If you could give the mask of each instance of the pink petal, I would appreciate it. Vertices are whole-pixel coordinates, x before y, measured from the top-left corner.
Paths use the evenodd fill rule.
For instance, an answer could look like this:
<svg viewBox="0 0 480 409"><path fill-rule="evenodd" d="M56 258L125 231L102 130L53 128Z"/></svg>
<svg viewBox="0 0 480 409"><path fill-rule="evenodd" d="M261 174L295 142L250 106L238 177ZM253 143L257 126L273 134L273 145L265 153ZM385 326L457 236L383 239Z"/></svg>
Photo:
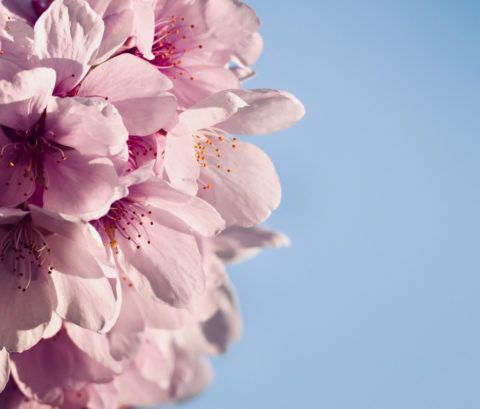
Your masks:
<svg viewBox="0 0 480 409"><path fill-rule="evenodd" d="M111 370L112 373L117 374L121 373L122 369L121 362L113 358L110 349L109 339L105 335L90 331L75 325L66 323L65 329L69 337L79 350L83 351L85 354L100 365L107 369Z"/></svg>
<svg viewBox="0 0 480 409"><path fill-rule="evenodd" d="M136 359L126 370L122 375L115 380L115 385L120 396L120 400L126 405L143 406L149 406L158 404L162 402L166 402L169 397L168 392L169 383L171 375L171 369L170 354L161 350L150 338L146 338Z"/></svg>
<svg viewBox="0 0 480 409"><path fill-rule="evenodd" d="M218 92L228 89L233 89L241 87L239 81L235 74L229 69L223 66L209 65L205 64L199 65L189 65L187 60L183 65L188 75L176 76L174 83L174 87L173 92L178 99L180 107L188 108L211 95Z"/></svg>
<svg viewBox="0 0 480 409"><path fill-rule="evenodd" d="M128 133L123 124L122 118L114 106L105 100L75 97L76 98L52 98L47 108L46 124L45 125L47 132L53 133L55 142L68 147L74 148L84 155L96 155L109 156L118 155L127 148L126 144L128 137Z"/></svg>
<svg viewBox="0 0 480 409"><path fill-rule="evenodd" d="M85 0L56 0L40 17L34 26L35 36L35 53L42 60L42 65L47 65L55 69L57 73L57 93L69 92L85 75L96 56L101 43L104 31L104 24L101 18L91 8Z"/></svg>
<svg viewBox="0 0 480 409"><path fill-rule="evenodd" d="M125 268L129 278L137 289L148 296L161 300L173 306L180 307L185 306L192 295L203 290L204 277L201 265L201 259L195 239L191 236L168 228L156 222L153 226L149 226L147 231L151 244L138 249L135 243L122 238L118 238L120 250L124 255Z"/></svg>
<svg viewBox="0 0 480 409"><path fill-rule="evenodd" d="M44 169L46 181L48 188L44 193L43 199L45 207L50 210L83 218L87 220L97 219L107 213L111 204L117 199L121 188L118 177L112 162L106 159L84 156L72 149L68 154L67 159L59 163L57 158L48 156L44 159Z"/></svg>
<svg viewBox="0 0 480 409"><path fill-rule="evenodd" d="M238 227L231 227L218 236L213 239L213 249L224 262L228 263L241 261L258 253L261 249L268 248L274 248L288 246L290 243L289 239L281 233L257 227L248 228Z"/></svg>
<svg viewBox="0 0 480 409"><path fill-rule="evenodd" d="M191 196L174 189L161 179L153 178L144 183L130 187L130 197L138 201L154 207L163 210L166 219L173 216L181 220L191 229L206 237L215 235L224 229L225 225L224 221L215 209L211 205L195 196Z"/></svg>
<svg viewBox="0 0 480 409"><path fill-rule="evenodd" d="M67 389L80 389L87 382L94 382L103 383L111 381L114 376L113 372L91 358L77 347L70 339L66 331L62 330L53 338L44 340L35 347L21 354L16 354L12 359L12 374L21 390L27 395L54 406L61 406Z"/></svg>
<svg viewBox="0 0 480 409"><path fill-rule="evenodd" d="M184 130L180 130L181 124L179 124L175 131L168 134L166 138L165 153L163 163L166 172L172 186L177 189L191 195L195 195L198 189L197 182L199 175L199 167L196 159L194 145L194 140L191 133L188 129ZM179 129L179 133L175 132Z"/></svg>
<svg viewBox="0 0 480 409"><path fill-rule="evenodd" d="M241 317L237 308L236 298L232 288L229 286L224 286L219 290L220 294L220 303L218 311L209 319L206 322L202 323L202 329L205 337L208 342L215 347L216 353L225 353L227 350L230 344L238 340L241 334Z"/></svg>
<svg viewBox="0 0 480 409"><path fill-rule="evenodd" d="M83 96L99 96L107 98L119 111L128 130L131 135L146 136L154 133L168 124L176 112L176 101L174 97L166 92L172 87L171 81L153 66L147 62L130 54L123 54L100 65L90 73L80 87L78 95Z"/></svg>
<svg viewBox="0 0 480 409"><path fill-rule="evenodd" d="M28 130L37 122L45 109L53 91L55 80L55 72L48 68L35 68L35 69L18 72L9 79L4 79L0 80L0 124L16 130ZM0 74L5 74L5 62L0 61L0 70L4 70ZM11 65L8 69L10 72Z"/></svg>
<svg viewBox="0 0 480 409"><path fill-rule="evenodd" d="M305 115L305 109L301 102L295 97L288 92L264 89L257 90L234 90L230 91L246 102L247 106L239 109L237 113L217 126L230 133L254 135L264 135L282 130L291 126L300 120Z"/></svg>
<svg viewBox="0 0 480 409"><path fill-rule="evenodd" d="M197 358L194 362L189 364L191 373L186 382L182 383L180 388L173 390L177 393L171 398L182 401L191 399L203 392L212 381L214 375L211 366L206 359Z"/></svg>
<svg viewBox="0 0 480 409"><path fill-rule="evenodd" d="M113 327L108 333L109 351L112 357L119 362L128 362L135 356L141 343L141 336L145 329L145 323L142 317L142 312L136 301L136 291L129 287L122 279L122 301L121 310L118 319Z"/></svg>
<svg viewBox="0 0 480 409"><path fill-rule="evenodd" d="M243 100L234 93L230 91L224 91L212 95L193 106L180 115L180 120L187 124L190 129L194 131L215 126L218 124L227 120L239 110L247 105Z"/></svg>
<svg viewBox="0 0 480 409"><path fill-rule="evenodd" d="M281 196L281 187L274 166L268 156L261 150L254 145L242 142L236 142L236 149L228 147L222 150L220 160L209 150L206 159L210 166L201 169L200 182L204 185L211 187L207 189L199 189L199 196L214 206L226 221L228 226L236 225L244 227L249 227L263 222L279 204ZM217 162L221 164L220 170L215 166Z"/></svg>
<svg viewBox="0 0 480 409"><path fill-rule="evenodd" d="M5 270L4 264L0 262L0 347L4 347L9 351L22 352L30 348L38 342L41 338L45 329L49 322L56 303L56 298L50 278L46 274L40 273L34 278L25 292L18 289L18 280L14 274L10 271Z"/></svg>
<svg viewBox="0 0 480 409"><path fill-rule="evenodd" d="M136 40L136 45L138 49L146 59L151 59L154 57L151 51L154 37L154 28L155 24L154 19L153 4L153 0L134 0L134 33Z"/></svg>
<svg viewBox="0 0 480 409"><path fill-rule="evenodd" d="M166 330L174 330L179 329L184 325L190 315L186 310L175 308L163 302L142 296L143 295L133 290L131 290L131 297L134 298L137 305L140 310L146 325L150 328L154 328Z"/></svg>
<svg viewBox="0 0 480 409"><path fill-rule="evenodd" d="M131 34L133 29L134 17L131 0L87 0L92 8L103 20L105 28L102 40L96 59L96 64L104 61L108 58L124 44L127 39Z"/></svg>
<svg viewBox="0 0 480 409"><path fill-rule="evenodd" d="M234 0L209 0L205 2L205 12L206 18L212 28L211 36L226 46L230 52L243 61L245 65L250 65L254 63L258 57L259 53L258 46L258 40L251 37L259 30L260 22L253 9L244 3Z"/></svg>
<svg viewBox="0 0 480 409"><path fill-rule="evenodd" d="M28 22L20 18L15 17L8 19L12 14L10 11L2 10L2 5L5 4L5 0L0 5L0 40L2 52L2 61L8 60L25 69L30 68L28 59L33 53L33 41L34 33L32 25Z"/></svg>
<svg viewBox="0 0 480 409"><path fill-rule="evenodd" d="M51 274L57 295L58 301L56 312L63 318L84 328L96 331L101 331L115 313L116 302L113 290L99 263L88 251L88 246L79 239L77 241L57 235L46 236L46 241L51 249L53 270Z"/></svg>

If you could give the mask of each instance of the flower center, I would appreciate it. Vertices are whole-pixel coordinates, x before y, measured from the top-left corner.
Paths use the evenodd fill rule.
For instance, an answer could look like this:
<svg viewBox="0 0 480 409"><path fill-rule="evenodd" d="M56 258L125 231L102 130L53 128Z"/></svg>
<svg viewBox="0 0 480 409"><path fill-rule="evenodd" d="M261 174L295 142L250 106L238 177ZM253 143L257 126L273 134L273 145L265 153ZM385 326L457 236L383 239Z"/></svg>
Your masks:
<svg viewBox="0 0 480 409"><path fill-rule="evenodd" d="M196 25L187 23L184 17L173 16L169 19L166 19L156 22L154 41L152 51L154 58L151 62L159 69L164 70L167 75L174 80L180 77L188 78L193 81L195 79L183 65L183 57L188 53L194 50L203 48L202 44L196 45L192 36ZM140 54L137 49L136 54Z"/></svg>
<svg viewBox="0 0 480 409"><path fill-rule="evenodd" d="M18 278L18 289L25 292L28 288L30 284L41 272L46 270L49 275L53 269L51 257L51 251L46 242L43 234L33 226L30 216L27 216L8 231L0 242L0 262L4 265L7 270Z"/></svg>
<svg viewBox="0 0 480 409"><path fill-rule="evenodd" d="M129 155L129 167L128 172L136 169L146 162L150 160L154 160L157 156L157 151L154 141L147 137L130 136L127 143L128 147Z"/></svg>
<svg viewBox="0 0 480 409"><path fill-rule="evenodd" d="M137 249L141 248L143 244L151 244L147 227L154 224L150 217L152 212L147 210L145 206L139 204L128 199L122 199L113 203L108 213L100 219L93 222L94 227L99 231L104 233L108 237L110 247L118 254L119 244L117 240L119 235L128 241L133 242Z"/></svg>
<svg viewBox="0 0 480 409"><path fill-rule="evenodd" d="M200 130L194 135L195 143L196 158L197 162L201 168L211 168L231 174L232 169L222 163L222 154L227 149L231 149L235 150L237 147L237 138L235 137L231 138L227 135L222 130L214 128L209 128ZM209 184L202 186L203 190L208 190L213 187Z"/></svg>
<svg viewBox="0 0 480 409"><path fill-rule="evenodd" d="M65 152L71 149L57 143L52 140L55 136L52 132L45 132L45 125L46 113L44 112L37 123L30 129L26 131L15 130L5 126L0 126L1 129L7 138L8 142L3 145L0 150L0 160L5 160L6 168L15 171L19 168L23 168L23 176L31 181L41 182L43 188L46 182L43 176L43 170L42 163L46 155L55 155L57 165L68 159Z"/></svg>

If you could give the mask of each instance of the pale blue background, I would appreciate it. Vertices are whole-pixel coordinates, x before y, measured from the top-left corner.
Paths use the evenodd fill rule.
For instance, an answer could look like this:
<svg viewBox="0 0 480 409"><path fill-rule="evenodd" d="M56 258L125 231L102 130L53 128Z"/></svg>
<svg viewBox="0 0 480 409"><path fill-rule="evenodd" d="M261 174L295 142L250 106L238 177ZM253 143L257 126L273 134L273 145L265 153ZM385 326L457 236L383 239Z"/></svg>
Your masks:
<svg viewBox="0 0 480 409"><path fill-rule="evenodd" d="M244 339L224 357L215 360L217 379L204 396L183 408L187 409L479 409L480 401L480 1L450 0L250 0L263 22L262 32L267 46L257 68L260 75L247 86L265 86L289 89L301 98L309 110L304 122L286 132L256 140L275 159L284 187L283 204L267 225L288 232L294 244L288 250L268 251L252 261L230 270L242 302L245 325Z"/></svg>

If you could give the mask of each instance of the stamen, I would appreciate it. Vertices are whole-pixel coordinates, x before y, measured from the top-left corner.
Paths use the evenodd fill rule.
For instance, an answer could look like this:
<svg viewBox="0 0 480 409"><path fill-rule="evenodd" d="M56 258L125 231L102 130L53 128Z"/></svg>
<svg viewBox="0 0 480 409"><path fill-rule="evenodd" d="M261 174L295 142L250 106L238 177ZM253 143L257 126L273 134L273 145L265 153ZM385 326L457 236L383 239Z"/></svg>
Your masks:
<svg viewBox="0 0 480 409"><path fill-rule="evenodd" d="M195 77L184 67L182 58L188 53L194 50L203 48L203 44L196 44L192 45L192 35L195 35L195 25L187 22L185 17L170 16L171 18L157 21L155 25L155 33L152 51L154 58L151 62L160 70L164 71L171 79L175 80L182 77L187 78L191 81L195 81ZM138 49L135 53L140 56Z"/></svg>
<svg viewBox="0 0 480 409"><path fill-rule="evenodd" d="M231 138L220 129L212 127L212 128L203 129L194 135L194 146L196 154L197 163L203 168L213 167L218 170L223 170L228 174L232 174L232 168L225 166L222 162L222 153L227 149L236 150L238 146L236 137ZM203 190L208 190L212 188L211 184L203 186Z"/></svg>
<svg viewBox="0 0 480 409"><path fill-rule="evenodd" d="M51 255L51 251L46 242L44 235L37 229L33 226L30 216L28 216L12 227L10 231L5 235L0 243L0 261L5 265L6 269L18 278L18 289L24 292L28 289L31 283L39 273L44 272L50 274L53 270Z"/></svg>
<svg viewBox="0 0 480 409"><path fill-rule="evenodd" d="M109 245L117 255L119 250L118 234L126 240L132 242L139 251L144 244L151 244L150 235L147 226L152 226L154 223L150 216L152 212L147 210L145 206L139 204L128 199L122 199L113 203L107 215L92 223L98 231L104 232L108 239Z"/></svg>

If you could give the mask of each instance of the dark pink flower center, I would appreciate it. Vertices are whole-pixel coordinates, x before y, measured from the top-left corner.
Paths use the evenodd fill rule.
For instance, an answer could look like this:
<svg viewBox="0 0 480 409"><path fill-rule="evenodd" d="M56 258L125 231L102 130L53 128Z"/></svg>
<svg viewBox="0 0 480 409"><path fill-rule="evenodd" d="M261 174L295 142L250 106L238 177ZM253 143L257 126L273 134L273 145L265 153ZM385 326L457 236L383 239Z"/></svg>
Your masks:
<svg viewBox="0 0 480 409"><path fill-rule="evenodd" d="M57 164L61 163L67 159L66 151L72 149L59 144L54 141L55 135L51 132L45 132L45 122L46 114L44 113L36 124L30 129L26 131L18 131L5 126L0 127L8 140L0 149L0 160L4 160L8 169L21 168L23 171L23 177L33 181L40 182L41 187L46 188L46 182L43 173L42 163L46 155L53 155ZM6 184L15 183L21 185L21 181L15 180L16 181L6 182Z"/></svg>
<svg viewBox="0 0 480 409"><path fill-rule="evenodd" d="M5 266L6 270L10 272L18 278L18 289L23 291L27 290L31 282L43 271L45 271L50 274L53 269L51 259L51 251L46 242L44 236L38 229L33 226L30 216L26 216L23 220L11 227L4 235L0 242L0 261Z"/></svg>
<svg viewBox="0 0 480 409"><path fill-rule="evenodd" d="M122 199L113 203L109 211L105 216L98 220L92 223L100 233L104 233L108 237L111 248L118 254L118 241L119 235L128 241L132 242L139 250L143 244L151 244L149 236L148 227L154 224L150 217L152 212L147 210L145 206L127 199Z"/></svg>

